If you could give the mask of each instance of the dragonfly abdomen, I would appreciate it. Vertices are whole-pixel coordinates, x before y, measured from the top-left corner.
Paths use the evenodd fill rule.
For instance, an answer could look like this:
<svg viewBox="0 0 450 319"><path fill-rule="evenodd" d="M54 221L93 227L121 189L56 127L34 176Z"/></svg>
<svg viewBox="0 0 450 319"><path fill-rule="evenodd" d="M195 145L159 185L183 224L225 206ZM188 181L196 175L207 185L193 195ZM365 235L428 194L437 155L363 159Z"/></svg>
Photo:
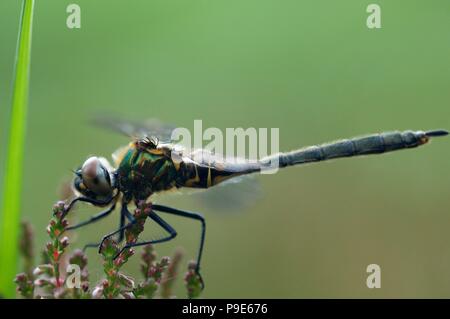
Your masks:
<svg viewBox="0 0 450 319"><path fill-rule="evenodd" d="M398 150L417 147L428 142L431 137L447 135L447 131L431 131L427 132L419 131L405 131L403 132L388 132L338 141L330 143L309 147L286 153L280 153L266 157L257 162L234 163L226 161L220 164L208 162L204 160L198 163L182 163L178 172L177 183L178 187L183 187L208 188L231 178L252 173L259 172L263 170L321 161L339 158L382 153Z"/></svg>
<svg viewBox="0 0 450 319"><path fill-rule="evenodd" d="M279 167L283 167L288 166L345 157L350 157L362 155L377 154L403 149L418 147L428 142L430 137L447 135L447 131L432 131L428 132L418 131L408 131L400 132L388 132L338 141L321 145L309 147L287 153L283 153L271 156L261 160L263 166L275 165L274 162L278 161Z"/></svg>

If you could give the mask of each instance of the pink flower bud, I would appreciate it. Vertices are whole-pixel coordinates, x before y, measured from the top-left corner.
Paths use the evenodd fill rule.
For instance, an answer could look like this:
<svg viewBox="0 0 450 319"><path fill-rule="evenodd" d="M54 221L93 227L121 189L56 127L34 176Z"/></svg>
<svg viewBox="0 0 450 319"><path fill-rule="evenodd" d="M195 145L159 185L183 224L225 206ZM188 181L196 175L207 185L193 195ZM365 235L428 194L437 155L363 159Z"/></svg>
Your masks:
<svg viewBox="0 0 450 319"><path fill-rule="evenodd" d="M102 298L103 294L103 289L104 291L103 287L98 286L96 287L95 288L92 293L92 297L96 299L98 299Z"/></svg>

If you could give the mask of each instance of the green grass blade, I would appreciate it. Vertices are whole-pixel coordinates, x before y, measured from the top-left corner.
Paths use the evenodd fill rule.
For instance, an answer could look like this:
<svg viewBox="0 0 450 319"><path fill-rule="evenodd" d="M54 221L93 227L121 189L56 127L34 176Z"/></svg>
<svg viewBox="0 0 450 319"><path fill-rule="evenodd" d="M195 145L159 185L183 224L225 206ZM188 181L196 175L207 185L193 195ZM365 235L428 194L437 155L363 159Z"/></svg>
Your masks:
<svg viewBox="0 0 450 319"><path fill-rule="evenodd" d="M0 293L5 297L15 297L15 292L13 280L17 270L19 225L20 219L20 203L23 155L25 139L26 118L28 97L30 61L31 53L32 23L33 16L34 0L23 0L16 55L15 68L11 114L4 182L3 202L1 207L0 234Z"/></svg>

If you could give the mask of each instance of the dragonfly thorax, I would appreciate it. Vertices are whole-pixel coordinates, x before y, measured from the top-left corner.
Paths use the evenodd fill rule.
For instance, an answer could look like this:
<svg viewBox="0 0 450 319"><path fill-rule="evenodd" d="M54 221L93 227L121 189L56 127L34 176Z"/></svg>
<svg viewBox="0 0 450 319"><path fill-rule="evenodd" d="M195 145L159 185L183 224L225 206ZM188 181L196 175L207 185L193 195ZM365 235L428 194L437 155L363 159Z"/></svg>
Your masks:
<svg viewBox="0 0 450 319"><path fill-rule="evenodd" d="M119 160L118 167L116 171L117 183L118 188L124 195L124 199L128 201L133 199L138 200L145 199L154 193L170 189L176 186L177 172L175 165L166 149L147 146L143 148L142 142L136 142L129 145Z"/></svg>

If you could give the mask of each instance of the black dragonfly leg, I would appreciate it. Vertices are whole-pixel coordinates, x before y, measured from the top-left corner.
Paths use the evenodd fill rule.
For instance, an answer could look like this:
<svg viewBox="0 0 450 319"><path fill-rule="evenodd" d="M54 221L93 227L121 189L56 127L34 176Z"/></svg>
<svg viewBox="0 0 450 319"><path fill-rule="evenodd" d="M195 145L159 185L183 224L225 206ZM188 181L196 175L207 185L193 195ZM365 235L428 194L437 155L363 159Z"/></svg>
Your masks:
<svg viewBox="0 0 450 319"><path fill-rule="evenodd" d="M115 258L120 255L123 251L123 250L134 247L143 245L160 243L169 241L177 236L177 234L176 230L159 216L155 213L153 211L147 216L153 220L165 230L167 231L169 235L165 237L159 239L147 241L133 243L127 244L123 247L115 257ZM131 222L129 225L132 224Z"/></svg>
<svg viewBox="0 0 450 319"><path fill-rule="evenodd" d="M83 248L83 252L87 251L86 250L86 249L91 248L95 248L99 247L100 243L88 243L90 244L86 244Z"/></svg>
<svg viewBox="0 0 450 319"><path fill-rule="evenodd" d="M124 238L125 230L133 225L135 221L135 219L130 212L129 212L126 204L122 204L120 220L120 224L118 229L108 234L103 237L101 242L99 243L90 243L86 245L85 246L83 250L85 250L88 248L98 248L98 252L101 253L101 248L105 240L113 236L118 234L118 243L122 242ZM125 219L129 219L130 223L126 225L125 224Z"/></svg>
<svg viewBox="0 0 450 319"><path fill-rule="evenodd" d="M122 213L124 216L125 217L132 223L134 223L136 220L134 216L130 212L127 207L128 206L124 204L122 207L121 215Z"/></svg>
<svg viewBox="0 0 450 319"><path fill-rule="evenodd" d="M104 200L97 200L86 197L84 197L80 196L82 197L77 197L71 200L67 206L65 208L63 216L64 218L73 207L75 203L79 201L82 202L86 202L91 204L95 206L103 206L107 205L111 203L115 197L114 196L106 199Z"/></svg>
<svg viewBox="0 0 450 319"><path fill-rule="evenodd" d="M131 225L131 224L124 226L125 217L121 214L120 220L120 224L119 228L115 231L103 237L101 242L99 243L89 243L84 246L83 251L86 251L87 248L98 248L98 253L102 252L101 251L101 248L103 243L106 239L119 233L119 237L120 241L124 239L122 238L121 240L120 237L123 236L125 229Z"/></svg>
<svg viewBox="0 0 450 319"><path fill-rule="evenodd" d="M197 213L180 210L166 206L160 205L152 205L152 209L158 211L175 215L193 219L198 220L201 222L202 229L201 230L200 246L198 252L196 267L196 272L200 279L202 286L202 290L204 287L204 283L202 277L200 273L200 264L204 246L206 227L205 220L203 216Z"/></svg>
<svg viewBox="0 0 450 319"><path fill-rule="evenodd" d="M125 233L125 229L123 228L125 224L125 219L127 219L131 222L129 223L133 223L135 222L135 218L134 217L129 211L126 204L122 204L121 212L121 216L119 229L123 229L119 233L118 241L119 243L123 241Z"/></svg>
<svg viewBox="0 0 450 319"><path fill-rule="evenodd" d="M105 210L91 217L90 219L72 226L68 227L67 226L67 230L71 230L76 229L81 227L95 222L109 215L115 209L116 205L116 203L115 202L112 206Z"/></svg>
<svg viewBox="0 0 450 319"><path fill-rule="evenodd" d="M101 253L101 248L103 245L104 241L117 234L121 235L120 234L133 225L133 223L129 223L129 224L123 226L118 228L118 229L108 234L103 237L101 242L96 244L89 244L85 246L85 250L87 248L94 247L98 247L98 252ZM122 220L122 217L121 218Z"/></svg>

